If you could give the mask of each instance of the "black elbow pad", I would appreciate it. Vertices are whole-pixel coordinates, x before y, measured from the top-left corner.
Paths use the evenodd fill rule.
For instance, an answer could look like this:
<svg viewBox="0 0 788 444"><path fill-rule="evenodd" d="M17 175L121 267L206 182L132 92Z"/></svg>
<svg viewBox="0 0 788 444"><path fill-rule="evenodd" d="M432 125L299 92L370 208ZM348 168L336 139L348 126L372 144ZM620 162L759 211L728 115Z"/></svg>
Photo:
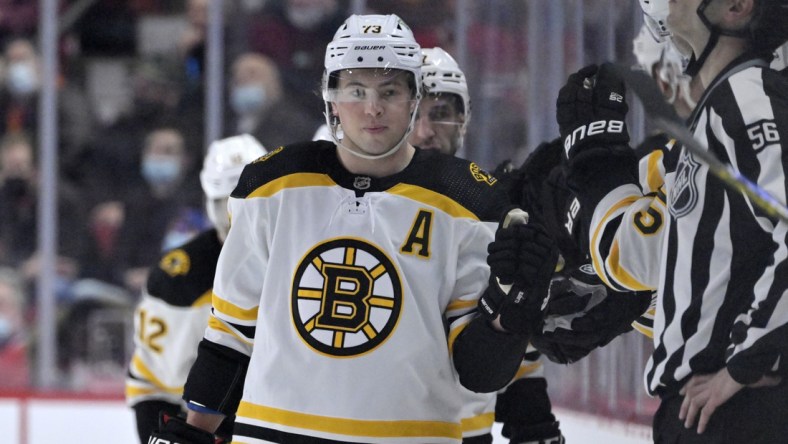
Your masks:
<svg viewBox="0 0 788 444"><path fill-rule="evenodd" d="M203 339L199 345L197 358L191 369L185 385L183 399L188 402L194 402L209 409L220 412L227 416L234 416L242 396L244 382L250 358L244 354L234 350Z"/></svg>
<svg viewBox="0 0 788 444"><path fill-rule="evenodd" d="M455 341L453 349L453 362L459 375L460 383L469 390L480 393L491 393L499 390L508 384L516 374L524 355L528 342L527 337L523 335L516 335L495 331L485 318L477 317L471 321Z"/></svg>

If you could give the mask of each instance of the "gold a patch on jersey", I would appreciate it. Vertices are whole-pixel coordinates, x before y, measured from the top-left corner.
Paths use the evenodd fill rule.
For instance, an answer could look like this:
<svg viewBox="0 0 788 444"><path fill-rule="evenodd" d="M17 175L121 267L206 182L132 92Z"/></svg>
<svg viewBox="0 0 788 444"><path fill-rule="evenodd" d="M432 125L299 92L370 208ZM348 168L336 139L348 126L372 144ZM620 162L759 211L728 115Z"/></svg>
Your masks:
<svg viewBox="0 0 788 444"><path fill-rule="evenodd" d="M298 333L308 346L319 353L335 357L354 357L370 352L385 342L391 335L397 326L403 303L401 278L392 260L378 247L366 241L353 238L338 238L321 243L312 248L302 259L294 275L291 299L292 320Z"/></svg>

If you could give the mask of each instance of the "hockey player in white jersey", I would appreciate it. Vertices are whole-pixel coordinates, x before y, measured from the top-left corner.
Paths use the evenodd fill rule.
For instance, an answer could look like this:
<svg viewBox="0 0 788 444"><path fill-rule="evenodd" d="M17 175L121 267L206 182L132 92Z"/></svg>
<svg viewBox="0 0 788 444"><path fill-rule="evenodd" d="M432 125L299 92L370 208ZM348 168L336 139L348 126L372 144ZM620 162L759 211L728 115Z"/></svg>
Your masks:
<svg viewBox="0 0 788 444"><path fill-rule="evenodd" d="M264 148L252 136L244 134L217 141L210 145L200 176L202 188L206 199L206 211L214 227L200 234L185 244L165 253L151 269L142 297L135 311L135 349L129 369L126 385L127 403L134 409L140 442L146 444L150 433L155 430L162 412L170 416L185 414L185 406L182 400L183 388L189 370L196 357L198 344L207 326L210 313L213 279L220 250L229 228L227 209L227 199L237 183L244 166L265 154ZM232 417L224 421L217 434L229 438L232 431Z"/></svg>
<svg viewBox="0 0 788 444"><path fill-rule="evenodd" d="M760 210L742 194L726 187L687 149L678 145L666 152L655 171L661 171L664 187L653 195L643 195L624 122L627 109L622 82L607 65L586 67L571 77L559 94L557 115L566 153L571 185L588 211L581 218L589 227L589 240L596 270L605 281L618 288L659 290L654 328L654 349L645 373L648 392L662 399L654 421L654 442L697 443L781 443L788 434L784 413L788 408L788 390L784 360L788 314L788 286L783 269L788 265L787 223ZM660 18L667 26L666 30L687 41L693 55L686 71L703 91L688 122L691 132L713 155L732 166L782 202L786 202L786 138L788 134L788 80L768 66L775 49L788 40L788 2L784 0L696 0L669 2L653 0L645 3L668 14Z"/></svg>
<svg viewBox="0 0 788 444"><path fill-rule="evenodd" d="M462 402L456 380L475 392L492 392L501 389L515 375L527 344L535 302L545 293L558 256L553 243L537 224L497 223L509 207L506 197L497 187L496 180L473 163L431 151L417 149L407 142L421 95L421 52L408 26L392 14L348 17L327 48L323 86L326 116L333 140L299 143L278 148L246 168L229 201L232 224L217 265L211 317L183 393L189 410L188 422L169 421L152 438L208 444L223 416L235 414L234 440L239 442L312 443L339 442L392 443L460 443ZM494 318L479 317L476 306L482 294L499 305Z"/></svg>
<svg viewBox="0 0 788 444"><path fill-rule="evenodd" d="M552 411L538 351L530 349L521 365L516 378L501 394L477 394L463 389L466 402L463 417L463 444L492 442L491 430L494 420L504 423L503 430L504 436L511 439L513 443L561 443L563 439ZM413 145L423 149L434 149L446 154L455 155L462 146L471 114L471 101L465 76L454 58L441 48L422 48L423 57L422 74L424 96L420 102L413 131L409 140Z"/></svg>

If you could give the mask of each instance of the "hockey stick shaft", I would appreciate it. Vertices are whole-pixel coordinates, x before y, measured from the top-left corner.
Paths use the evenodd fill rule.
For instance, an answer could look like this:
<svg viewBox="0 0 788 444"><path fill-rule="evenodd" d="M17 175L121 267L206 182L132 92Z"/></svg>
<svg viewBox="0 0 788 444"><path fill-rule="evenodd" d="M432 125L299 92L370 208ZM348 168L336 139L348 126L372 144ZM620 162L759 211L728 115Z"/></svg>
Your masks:
<svg viewBox="0 0 788 444"><path fill-rule="evenodd" d="M640 98L647 115L651 117L654 124L683 145L689 152L707 165L710 172L729 188L744 195L756 206L770 216L788 222L788 208L764 189L743 175L731 165L722 162L699 141L692 134L686 126L676 114L672 106L666 102L653 79L644 72L617 65L616 70L622 77L627 86Z"/></svg>
<svg viewBox="0 0 788 444"><path fill-rule="evenodd" d="M743 194L755 205L772 217L776 217L788 222L788 208L765 190L750 180L738 171L731 165L723 163L701 144L685 127L664 119L656 117L654 123L681 143L696 157L707 164L710 172L730 188Z"/></svg>

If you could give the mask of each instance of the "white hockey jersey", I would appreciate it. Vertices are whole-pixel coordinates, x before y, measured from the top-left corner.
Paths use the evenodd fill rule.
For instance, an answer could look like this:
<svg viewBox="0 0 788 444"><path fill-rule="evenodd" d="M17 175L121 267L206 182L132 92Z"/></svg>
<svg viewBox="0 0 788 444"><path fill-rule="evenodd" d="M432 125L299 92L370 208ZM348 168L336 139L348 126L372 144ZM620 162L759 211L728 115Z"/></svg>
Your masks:
<svg viewBox="0 0 788 444"><path fill-rule="evenodd" d="M165 253L151 271L141 299L135 311L134 326L134 338L135 348L126 382L126 400L131 407L143 401L158 400L180 405L184 382L197 354L197 346L207 325L210 313L211 291L215 269L221 247L216 231L212 229L202 233L182 246ZM150 421L155 424L158 419L154 418Z"/></svg>
<svg viewBox="0 0 788 444"><path fill-rule="evenodd" d="M340 165L333 142L309 142L275 150L246 168L229 204L233 224L221 254L214 285L213 312L204 339L251 356L241 402L236 417L235 440L246 442L287 442L287 435L350 442L445 443L461 440L461 397L450 354L453 340L475 313L478 297L488 284L487 249L508 200L491 177L470 162L419 149L408 167L398 174L380 179L351 174Z"/></svg>

